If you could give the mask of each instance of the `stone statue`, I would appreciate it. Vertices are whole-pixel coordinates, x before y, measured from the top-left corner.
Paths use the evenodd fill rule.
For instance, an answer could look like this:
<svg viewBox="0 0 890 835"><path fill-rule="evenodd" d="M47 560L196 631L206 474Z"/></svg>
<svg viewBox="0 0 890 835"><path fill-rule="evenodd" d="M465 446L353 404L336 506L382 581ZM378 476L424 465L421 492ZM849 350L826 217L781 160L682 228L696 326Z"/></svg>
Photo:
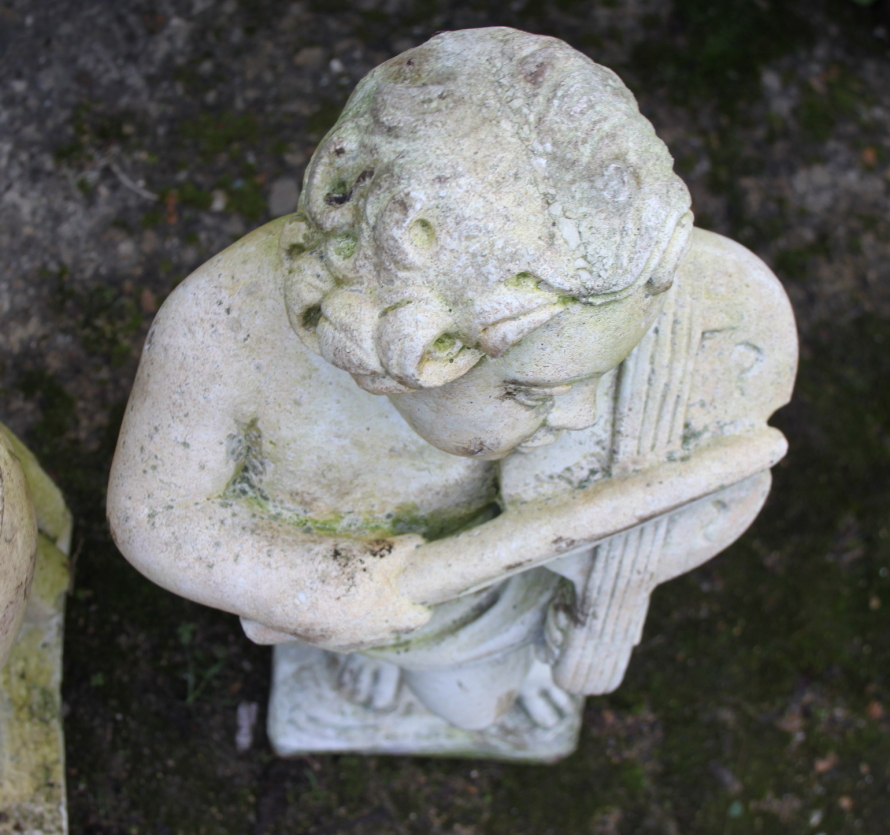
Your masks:
<svg viewBox="0 0 890 835"><path fill-rule="evenodd" d="M558 40L495 28L445 33L381 65L362 80L308 166L298 212L260 228L199 268L167 299L150 332L122 429L109 486L109 520L121 551L146 576L181 595L240 615L248 637L277 646L268 729L278 753L345 750L455 754L552 761L574 749L583 695L617 688L642 629L652 588L702 563L734 541L756 516L770 488L769 468L785 453L785 439L765 422L791 395L797 342L790 305L774 275L743 246L692 227L689 195L662 143L618 77Z"/></svg>
<svg viewBox="0 0 890 835"><path fill-rule="evenodd" d="M19 459L12 448L10 440L0 431L0 543L2 559L0 563L0 668L4 665L18 635L23 620L32 582L36 557L38 532L35 513L28 484Z"/></svg>
<svg viewBox="0 0 890 835"><path fill-rule="evenodd" d="M0 835L41 832L47 835L64 835L67 831L67 816L61 705L62 647L65 596L70 582L68 556L73 521L61 494L26 447L4 425L0 423Z"/></svg>

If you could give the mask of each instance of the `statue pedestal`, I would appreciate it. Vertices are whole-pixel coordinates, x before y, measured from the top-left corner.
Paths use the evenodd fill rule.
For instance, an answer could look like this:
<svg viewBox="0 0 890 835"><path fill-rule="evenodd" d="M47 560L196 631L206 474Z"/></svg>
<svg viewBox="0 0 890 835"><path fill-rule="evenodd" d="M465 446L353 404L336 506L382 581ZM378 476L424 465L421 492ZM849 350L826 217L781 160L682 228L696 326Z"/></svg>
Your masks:
<svg viewBox="0 0 890 835"><path fill-rule="evenodd" d="M797 358L793 314L779 281L751 252L719 235L692 228L689 191L673 171L670 155L618 77L561 42L499 27L445 33L371 71L312 157L297 213L258 229L198 269L171 294L155 319L124 419L108 490L109 521L123 555L154 581L193 600L240 615L251 640L277 644L268 735L280 755L342 751L554 761L574 750L583 698L618 687L643 628L652 589L713 557L740 536L766 500L772 467L786 453L786 440L766 422L790 397Z"/></svg>
<svg viewBox="0 0 890 835"><path fill-rule="evenodd" d="M400 683L394 702L385 709L355 704L342 695L337 681L343 656L295 642L276 646L274 653L273 679L268 721L268 734L274 750L281 756L295 756L300 754L349 752L406 755L468 757L533 762L553 762L570 754L576 748L584 699L570 695L571 708L556 726L547 728L536 725L517 702L498 723L480 731L468 731L457 728L425 708L404 684ZM552 687L550 666L535 660L523 687Z"/></svg>

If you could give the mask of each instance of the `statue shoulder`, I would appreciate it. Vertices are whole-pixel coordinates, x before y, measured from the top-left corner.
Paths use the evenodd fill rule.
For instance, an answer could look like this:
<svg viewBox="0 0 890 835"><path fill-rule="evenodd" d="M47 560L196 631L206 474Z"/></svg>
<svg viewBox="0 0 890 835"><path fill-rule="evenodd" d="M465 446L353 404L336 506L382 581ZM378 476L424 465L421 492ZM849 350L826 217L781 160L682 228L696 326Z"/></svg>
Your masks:
<svg viewBox="0 0 890 835"><path fill-rule="evenodd" d="M790 400L797 364L797 334L792 308L782 285L766 264L745 247L718 234L696 229L693 234L691 247L678 269L678 284L695 309L698 343L695 347L695 380L689 406L694 414L698 403L708 403L711 410L718 404L725 420L760 423Z"/></svg>
<svg viewBox="0 0 890 835"><path fill-rule="evenodd" d="M282 271L277 252L282 221L275 221L252 232L198 268L175 289L159 309L146 340L128 411L156 414L161 403L177 412L182 423L213 420L227 424L234 420L249 422L261 411L269 411L285 392L311 391L322 363L303 346L289 325L281 285Z"/></svg>
<svg viewBox="0 0 890 835"><path fill-rule="evenodd" d="M156 326L168 328L181 338L191 342L223 338L227 334L237 334L245 326L254 328L252 339L269 330L278 330L287 325L282 286L282 268L278 255L278 244L282 223L278 220L265 225L243 237L199 267L176 287L163 304L155 320Z"/></svg>
<svg viewBox="0 0 890 835"><path fill-rule="evenodd" d="M703 317L714 321L703 321L703 326L724 324L736 328L754 331L787 359L796 362L797 340L794 316L790 302L780 281L763 261L746 247L719 234L694 228L690 249L679 268L679 277L694 297Z"/></svg>

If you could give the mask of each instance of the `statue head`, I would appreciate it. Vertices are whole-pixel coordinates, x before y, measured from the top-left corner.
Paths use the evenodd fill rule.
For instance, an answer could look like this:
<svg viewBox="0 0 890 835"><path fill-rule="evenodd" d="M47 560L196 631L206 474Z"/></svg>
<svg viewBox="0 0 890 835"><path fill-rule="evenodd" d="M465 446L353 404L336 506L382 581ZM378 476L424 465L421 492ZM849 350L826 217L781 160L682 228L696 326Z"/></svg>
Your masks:
<svg viewBox="0 0 890 835"><path fill-rule="evenodd" d="M618 77L560 41L503 28L448 32L379 66L359 83L335 126L319 146L307 170L299 210L286 224L280 240L289 320L302 341L374 394L386 394L423 438L451 453L491 459L552 439L559 428L578 428L591 422L597 379L624 359L655 320L692 228L688 191L672 170L672 158Z"/></svg>

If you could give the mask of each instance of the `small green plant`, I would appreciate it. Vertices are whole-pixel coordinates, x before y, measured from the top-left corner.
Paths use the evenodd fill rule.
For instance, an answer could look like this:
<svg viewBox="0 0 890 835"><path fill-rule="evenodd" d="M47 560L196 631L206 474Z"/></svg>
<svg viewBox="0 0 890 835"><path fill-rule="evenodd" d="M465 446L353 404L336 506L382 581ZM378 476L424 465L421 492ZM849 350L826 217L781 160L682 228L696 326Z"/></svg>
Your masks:
<svg viewBox="0 0 890 835"><path fill-rule="evenodd" d="M56 162L60 164L78 163L91 160L112 146L128 145L132 143L137 131L130 113L110 112L97 102L83 101L74 108L70 127L73 140L58 147L54 155Z"/></svg>
<svg viewBox="0 0 890 835"><path fill-rule="evenodd" d="M838 121L856 116L860 106L869 103L863 83L846 68L839 65L832 65L820 79L803 86L801 100L796 111L797 120L806 135L819 142L824 142L829 138Z"/></svg>
<svg viewBox="0 0 890 835"><path fill-rule="evenodd" d="M267 209L266 201L260 184L254 176L247 176L233 180L227 176L218 182L217 187L225 191L228 199L226 206L227 211L239 213L249 222L257 222L263 218Z"/></svg>
<svg viewBox="0 0 890 835"><path fill-rule="evenodd" d="M179 128L179 134L183 141L196 147L199 154L205 162L211 162L218 154L225 154L234 159L241 153L245 146L256 142L258 138L258 125L254 116L248 113L240 114L227 112L219 114L203 113L196 118L184 121Z"/></svg>
<svg viewBox="0 0 890 835"><path fill-rule="evenodd" d="M85 351L94 356L104 358L115 368L121 367L131 355L130 338L139 331L142 324L142 315L135 300L113 287L105 285L95 286L87 290L81 290L70 278L67 268L61 267L55 274L55 286L51 299L51 308L58 317L61 326L79 339Z"/></svg>
<svg viewBox="0 0 890 835"><path fill-rule="evenodd" d="M185 701L187 705L191 705L198 699L209 683L223 668L228 652L224 647L214 646L211 653L211 657L202 649L196 645L196 627L194 623L187 622L180 624L177 628L177 634L180 644L185 648L187 668L183 676L186 682L187 688Z"/></svg>
<svg viewBox="0 0 890 835"><path fill-rule="evenodd" d="M163 223L165 218L164 213L161 209L152 209L144 213L140 221L140 226L144 229L149 229L157 226Z"/></svg>

